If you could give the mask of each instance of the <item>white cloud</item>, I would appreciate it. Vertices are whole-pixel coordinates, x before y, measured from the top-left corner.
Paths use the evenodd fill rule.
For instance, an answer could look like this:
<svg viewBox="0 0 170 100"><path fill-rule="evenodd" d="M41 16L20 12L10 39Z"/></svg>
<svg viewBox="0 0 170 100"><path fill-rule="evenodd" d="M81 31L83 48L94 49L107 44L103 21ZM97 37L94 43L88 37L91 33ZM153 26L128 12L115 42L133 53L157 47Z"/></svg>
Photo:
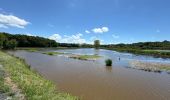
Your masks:
<svg viewBox="0 0 170 100"><path fill-rule="evenodd" d="M87 30L84 32L88 33L92 33L90 31Z"/></svg>
<svg viewBox="0 0 170 100"><path fill-rule="evenodd" d="M13 27L22 28L26 28L24 27L30 23L28 22L23 19L17 17L13 15L8 15L0 14L0 23L2 27L3 25L3 29L5 27Z"/></svg>
<svg viewBox="0 0 170 100"><path fill-rule="evenodd" d="M109 31L109 28L107 27L104 27L100 28L95 28L91 30L95 33L100 33L101 34Z"/></svg>
<svg viewBox="0 0 170 100"><path fill-rule="evenodd" d="M116 39L120 38L119 37L118 35L112 34L112 37Z"/></svg>
<svg viewBox="0 0 170 100"><path fill-rule="evenodd" d="M54 40L61 43L78 43L83 44L81 43L86 43L86 40L81 37L84 35L79 33L77 34L69 36L67 35L62 36L59 34L54 34L48 38Z"/></svg>

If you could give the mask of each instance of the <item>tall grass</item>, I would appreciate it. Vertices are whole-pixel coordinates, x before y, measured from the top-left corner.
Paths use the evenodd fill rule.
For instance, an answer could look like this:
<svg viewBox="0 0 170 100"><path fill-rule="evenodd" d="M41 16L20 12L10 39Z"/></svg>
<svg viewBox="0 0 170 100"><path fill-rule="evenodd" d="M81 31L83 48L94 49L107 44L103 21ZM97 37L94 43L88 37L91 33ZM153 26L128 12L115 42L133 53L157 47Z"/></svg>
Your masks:
<svg viewBox="0 0 170 100"><path fill-rule="evenodd" d="M57 90L56 86L50 81L45 79L40 75L38 74L34 71L30 70L29 66L26 64L25 64L24 60L21 60L17 58L11 56L7 54L0 51L0 64L2 64L10 75L11 79L16 83L25 95L28 100L78 100L78 98L70 95L70 94L65 93L61 93L61 92Z"/></svg>

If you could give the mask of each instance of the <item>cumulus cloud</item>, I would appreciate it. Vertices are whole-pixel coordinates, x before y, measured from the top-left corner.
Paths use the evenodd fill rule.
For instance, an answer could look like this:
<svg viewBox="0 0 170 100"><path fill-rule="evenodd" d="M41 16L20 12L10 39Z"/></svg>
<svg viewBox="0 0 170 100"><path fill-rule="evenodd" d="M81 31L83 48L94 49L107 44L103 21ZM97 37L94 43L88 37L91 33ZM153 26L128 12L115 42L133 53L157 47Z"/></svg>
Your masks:
<svg viewBox="0 0 170 100"><path fill-rule="evenodd" d="M20 18L13 15L8 15L0 14L0 27L3 28L13 27L22 28L26 28L24 27L30 23L25 20Z"/></svg>
<svg viewBox="0 0 170 100"><path fill-rule="evenodd" d="M101 34L109 31L109 28L107 27L104 27L100 28L95 28L91 30L95 33L100 33Z"/></svg>
<svg viewBox="0 0 170 100"><path fill-rule="evenodd" d="M88 33L92 33L90 31L87 30L84 32Z"/></svg>
<svg viewBox="0 0 170 100"><path fill-rule="evenodd" d="M116 39L120 38L119 37L118 35L112 34L112 37Z"/></svg>
<svg viewBox="0 0 170 100"><path fill-rule="evenodd" d="M81 37L84 35L79 33L77 34L69 36L67 35L62 36L59 34L53 34L53 35L48 38L56 41L56 42L65 43L80 43L78 44L86 43L86 40Z"/></svg>

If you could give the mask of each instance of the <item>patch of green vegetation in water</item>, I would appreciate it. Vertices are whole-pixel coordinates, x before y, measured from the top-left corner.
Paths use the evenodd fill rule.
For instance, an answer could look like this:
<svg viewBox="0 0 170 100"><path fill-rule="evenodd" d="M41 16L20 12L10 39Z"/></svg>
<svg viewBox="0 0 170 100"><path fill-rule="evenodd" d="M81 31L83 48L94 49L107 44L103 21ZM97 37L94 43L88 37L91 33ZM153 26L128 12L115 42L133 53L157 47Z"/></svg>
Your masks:
<svg viewBox="0 0 170 100"><path fill-rule="evenodd" d="M160 69L162 70L169 71L170 71L170 67L161 67Z"/></svg>
<svg viewBox="0 0 170 100"><path fill-rule="evenodd" d="M41 48L17 48L17 50L25 50L31 52L35 52L40 51Z"/></svg>
<svg viewBox="0 0 170 100"><path fill-rule="evenodd" d="M82 60L94 60L100 58L102 56L94 55L74 55L69 57L72 58Z"/></svg>
<svg viewBox="0 0 170 100"><path fill-rule="evenodd" d="M45 52L42 54L53 55L58 55L63 54L65 53L59 52Z"/></svg>

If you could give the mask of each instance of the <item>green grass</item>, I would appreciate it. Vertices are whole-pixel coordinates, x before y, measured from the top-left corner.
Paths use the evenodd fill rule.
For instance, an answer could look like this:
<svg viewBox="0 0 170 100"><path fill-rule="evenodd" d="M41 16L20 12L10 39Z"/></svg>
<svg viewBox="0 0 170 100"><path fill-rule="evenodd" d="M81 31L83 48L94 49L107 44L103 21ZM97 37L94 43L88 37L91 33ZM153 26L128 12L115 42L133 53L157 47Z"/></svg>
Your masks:
<svg viewBox="0 0 170 100"><path fill-rule="evenodd" d="M0 64L2 64L7 72L10 74L10 78L16 83L25 95L27 99L28 100L76 100L79 98L70 95L70 94L65 93L61 93L51 81L45 79L40 75L38 74L34 71L30 70L29 66L24 62L25 61L11 56L7 54L0 51Z"/></svg>
<svg viewBox="0 0 170 100"><path fill-rule="evenodd" d="M65 53L59 52L45 52L42 54L53 55L58 55L63 54Z"/></svg>
<svg viewBox="0 0 170 100"><path fill-rule="evenodd" d="M170 58L170 52L167 52L170 50L146 50L138 49L124 48L103 48L105 49L112 50L120 52L132 53L133 54L140 55L144 55L156 57L166 58Z"/></svg>
<svg viewBox="0 0 170 100"><path fill-rule="evenodd" d="M161 70L170 71L170 65L169 67L165 66L167 67L162 67L160 68Z"/></svg>
<svg viewBox="0 0 170 100"><path fill-rule="evenodd" d="M5 75L5 74L4 70L0 67L0 95L2 93L6 93L10 92L10 90L9 86L6 85L4 81Z"/></svg>
<svg viewBox="0 0 170 100"><path fill-rule="evenodd" d="M82 60L92 60L100 58L102 56L94 55L74 55L69 57L72 58Z"/></svg>
<svg viewBox="0 0 170 100"><path fill-rule="evenodd" d="M170 50L142 50L145 51L153 51L164 52L170 52Z"/></svg>
<svg viewBox="0 0 170 100"><path fill-rule="evenodd" d="M43 48L16 48L16 50L25 50L31 52L36 52L41 50Z"/></svg>

